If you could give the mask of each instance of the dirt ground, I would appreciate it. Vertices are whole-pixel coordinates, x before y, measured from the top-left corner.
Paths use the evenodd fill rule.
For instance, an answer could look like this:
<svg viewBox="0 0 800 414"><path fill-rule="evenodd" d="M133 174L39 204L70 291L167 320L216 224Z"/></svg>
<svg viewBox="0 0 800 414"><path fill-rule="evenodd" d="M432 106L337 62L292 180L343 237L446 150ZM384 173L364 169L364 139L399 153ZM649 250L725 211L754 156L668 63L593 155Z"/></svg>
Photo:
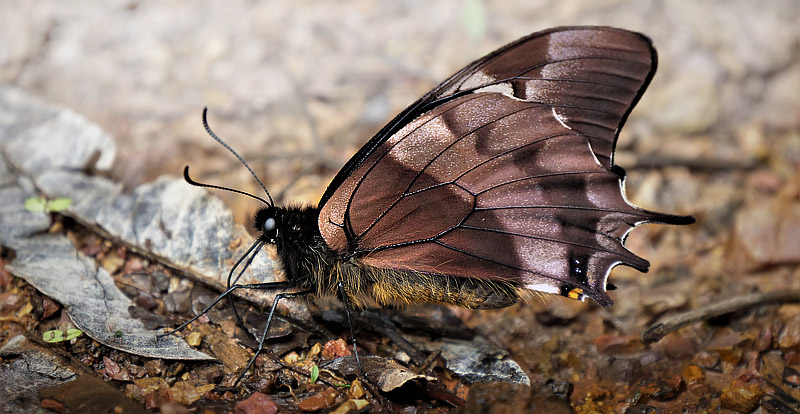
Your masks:
<svg viewBox="0 0 800 414"><path fill-rule="evenodd" d="M800 234L800 3L794 0L759 3L744 0L696 2L604 1L506 1L376 2L359 0L332 2L90 1L58 2L11 0L0 5L0 82L81 114L114 137L118 156L109 176L131 190L164 174L178 176L190 164L197 179L257 193L257 185L235 159L205 134L199 116L206 105L213 128L250 163L279 202L315 203L339 167L389 119L442 80L481 55L529 33L559 25L610 25L643 32L652 38L659 52L659 71L619 137L617 163L628 171L627 196L636 206L695 217L698 222L688 227L645 225L632 232L626 246L652 263L647 275L622 267L611 272L613 308L555 298L538 298L498 311L452 310L461 322L509 353L531 379L531 386L490 383L469 384L431 361L438 386L386 397L351 382L346 391L307 379L264 358L256 363L262 375L249 379L243 392L214 392L213 384L232 380L238 372L214 363L181 363L135 357L102 346L83 336L58 348L70 364L82 365L89 374L83 387L110 384L109 396L120 389L138 408L166 412L254 412L273 403L283 411L347 410L344 401L366 399L370 405L349 410L413 412L518 412L522 411L659 413L732 412L787 413L800 411L800 294ZM22 332L35 337L67 320L58 305L0 268L0 345ZM140 270L181 276L58 216L59 230L70 235L84 253L113 268L115 281L157 291L158 283L136 279ZM651 323L731 300L728 311L689 324L647 345L639 337ZM303 369L346 352L339 343L313 338L280 356ZM158 293L148 306L177 321L187 316L195 298L216 294L198 285L193 293L166 307ZM206 342L235 330L231 314L220 310L201 326ZM258 206L248 198L220 193L239 223L247 225ZM397 344L373 332L358 338L370 354L395 355ZM42 395L41 409L67 412L62 391ZM789 292L781 299L745 305L754 293ZM229 349L246 360L249 349ZM3 248L3 265L14 258ZM344 327L333 332L346 339Z"/></svg>

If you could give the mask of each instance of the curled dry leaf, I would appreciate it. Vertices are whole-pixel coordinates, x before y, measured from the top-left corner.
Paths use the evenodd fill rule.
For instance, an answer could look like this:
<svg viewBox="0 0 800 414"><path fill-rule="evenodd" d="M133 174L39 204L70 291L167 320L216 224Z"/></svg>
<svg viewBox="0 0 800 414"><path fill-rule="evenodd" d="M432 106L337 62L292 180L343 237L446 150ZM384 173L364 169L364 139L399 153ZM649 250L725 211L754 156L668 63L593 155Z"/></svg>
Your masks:
<svg viewBox="0 0 800 414"><path fill-rule="evenodd" d="M415 373L391 360L375 356L360 356L361 365L368 380L377 385L382 392L389 392L401 387L410 381L435 381L436 378ZM351 375L356 375L360 372L354 356L345 356L336 359L323 366L323 368L337 371L341 374L346 376Z"/></svg>

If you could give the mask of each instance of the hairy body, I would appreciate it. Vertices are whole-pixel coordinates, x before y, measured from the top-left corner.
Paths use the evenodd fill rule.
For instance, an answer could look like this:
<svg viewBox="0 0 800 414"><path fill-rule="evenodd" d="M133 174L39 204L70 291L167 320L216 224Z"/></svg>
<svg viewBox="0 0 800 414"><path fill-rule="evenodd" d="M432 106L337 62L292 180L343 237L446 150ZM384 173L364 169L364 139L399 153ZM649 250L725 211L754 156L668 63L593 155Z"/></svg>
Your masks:
<svg viewBox="0 0 800 414"><path fill-rule="evenodd" d="M344 291L345 300L356 308L373 307L394 307L417 303L439 303L459 306L472 309L494 309L510 306L519 300L518 287L509 282L451 276L405 270L378 268L361 263L357 257L347 257L328 247L319 231L318 222L319 209L311 207L288 207L284 208L265 208L257 213L255 223L258 230L263 231L265 221L269 218L274 218L276 222L275 234L280 236L274 238L278 254L283 264L288 281L295 284L299 290L307 290L318 296L340 296L340 289Z"/></svg>

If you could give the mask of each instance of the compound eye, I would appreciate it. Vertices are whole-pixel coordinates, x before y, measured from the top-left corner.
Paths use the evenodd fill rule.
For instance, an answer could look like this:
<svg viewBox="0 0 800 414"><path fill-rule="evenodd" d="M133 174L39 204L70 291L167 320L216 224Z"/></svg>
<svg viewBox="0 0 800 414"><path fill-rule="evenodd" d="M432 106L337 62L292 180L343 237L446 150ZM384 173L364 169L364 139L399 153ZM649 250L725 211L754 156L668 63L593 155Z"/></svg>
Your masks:
<svg viewBox="0 0 800 414"><path fill-rule="evenodd" d="M264 222L263 229L264 233L269 233L275 230L276 228L276 220L273 218L269 218Z"/></svg>

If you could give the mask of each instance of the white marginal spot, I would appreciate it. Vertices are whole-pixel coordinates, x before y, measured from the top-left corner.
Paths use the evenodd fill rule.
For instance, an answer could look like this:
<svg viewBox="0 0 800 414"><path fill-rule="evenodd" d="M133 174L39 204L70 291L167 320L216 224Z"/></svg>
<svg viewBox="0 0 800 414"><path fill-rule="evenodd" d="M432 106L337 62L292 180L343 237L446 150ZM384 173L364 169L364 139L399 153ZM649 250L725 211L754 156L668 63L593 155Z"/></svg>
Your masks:
<svg viewBox="0 0 800 414"><path fill-rule="evenodd" d="M514 96L513 87L509 82L502 82L500 83L492 84L475 90L473 93L499 93L508 97L516 101L523 102L529 102L531 101Z"/></svg>
<svg viewBox="0 0 800 414"><path fill-rule="evenodd" d="M566 117L557 113L555 107L551 107L554 118L563 126L567 129L571 130L574 128L572 128L568 125L565 123L569 120Z"/></svg>
<svg viewBox="0 0 800 414"><path fill-rule="evenodd" d="M503 83L492 84L475 90L473 93L499 93L508 95L513 97L513 88L511 84L507 82L501 82Z"/></svg>
<svg viewBox="0 0 800 414"><path fill-rule="evenodd" d="M548 293L559 294L560 292L559 287L544 283L540 283L538 284L529 284L524 286L524 288L531 290L543 292Z"/></svg>
<svg viewBox="0 0 800 414"><path fill-rule="evenodd" d="M602 167L602 165L598 158L597 158L595 153L592 147L591 142L587 139L586 141L589 148L589 150L592 156L594 161L597 165Z"/></svg>

